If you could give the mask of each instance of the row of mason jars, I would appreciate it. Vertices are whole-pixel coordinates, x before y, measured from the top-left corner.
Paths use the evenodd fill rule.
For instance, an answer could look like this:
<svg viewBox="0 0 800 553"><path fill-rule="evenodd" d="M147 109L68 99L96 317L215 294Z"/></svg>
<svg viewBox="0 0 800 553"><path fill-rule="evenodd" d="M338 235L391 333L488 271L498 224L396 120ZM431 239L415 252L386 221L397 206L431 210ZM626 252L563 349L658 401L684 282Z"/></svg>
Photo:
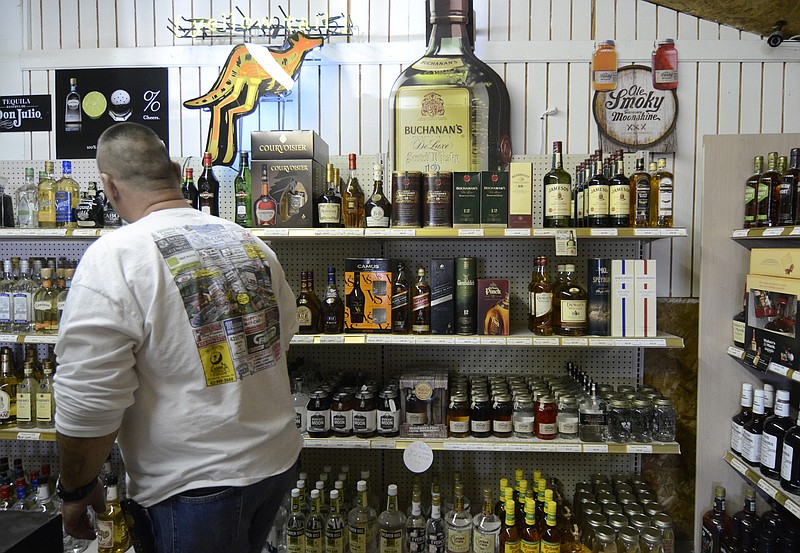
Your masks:
<svg viewBox="0 0 800 553"><path fill-rule="evenodd" d="M583 441L642 442L671 442L675 440L676 415L671 401L652 387L637 388L627 385L613 386L602 384L596 385L594 394L588 392L570 376L560 377L475 375L470 377L460 376L451 378L447 417L449 436L457 438L471 437L526 438L534 437L545 440L558 438L573 439L578 438Z"/></svg>
<svg viewBox="0 0 800 553"><path fill-rule="evenodd" d="M298 426L305 429L309 437L316 438L330 437L332 435L341 437L352 436L367 438L378 436L390 437L399 435L401 404L399 397L399 385L393 383L380 387L373 381L363 383L360 387L341 386L331 389L320 388L310 393L306 411L305 424L298 422Z"/></svg>
<svg viewBox="0 0 800 553"><path fill-rule="evenodd" d="M584 543L590 550L606 553L675 553L675 543L673 522L656 499L655 495L640 476L614 475L610 480L604 475L593 475L590 482L577 482L573 499L574 522L580 527Z"/></svg>

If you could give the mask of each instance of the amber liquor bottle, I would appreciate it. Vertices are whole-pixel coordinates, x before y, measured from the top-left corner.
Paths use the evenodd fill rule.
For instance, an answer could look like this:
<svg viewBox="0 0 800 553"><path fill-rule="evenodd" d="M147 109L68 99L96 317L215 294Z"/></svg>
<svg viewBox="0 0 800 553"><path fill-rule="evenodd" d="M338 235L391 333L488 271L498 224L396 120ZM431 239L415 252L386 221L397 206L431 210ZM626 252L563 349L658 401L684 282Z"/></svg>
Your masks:
<svg viewBox="0 0 800 553"><path fill-rule="evenodd" d="M313 272L307 271L303 271L301 275L301 292L296 301L297 306L296 313L300 334L315 334L318 332L320 316L320 309L319 300L313 290Z"/></svg>
<svg viewBox="0 0 800 553"><path fill-rule="evenodd" d="M329 267L328 272L327 287L324 300L322 304L321 314L322 332L326 334L339 334L343 332L344 314L344 305L338 294L338 290L336 284L336 275L334 267Z"/></svg>
<svg viewBox="0 0 800 553"><path fill-rule="evenodd" d="M349 310L349 320L351 324L360 324L364 323L365 315L365 295L361 287L361 273L357 270L353 275L353 287L346 297L347 306Z"/></svg>
<svg viewBox="0 0 800 553"><path fill-rule="evenodd" d="M712 509L708 511L703 515L701 531L701 553L719 553L721 544L732 533L732 521L730 517L726 512L725 501L726 492L724 487L716 485L714 493L714 505Z"/></svg>
<svg viewBox="0 0 800 553"><path fill-rule="evenodd" d="M318 227L327 228L340 228L343 226L342 221L342 199L337 193L337 185L334 168L333 164L327 164L326 188L317 200L316 211L317 216L316 221Z"/></svg>
<svg viewBox="0 0 800 553"><path fill-rule="evenodd" d="M219 182L214 173L212 168L211 153L206 151L203 155L203 171L197 182L199 209L204 213L214 216L219 216L219 193L220 187Z"/></svg>
<svg viewBox="0 0 800 553"><path fill-rule="evenodd" d="M790 416L790 394L788 390L777 390L773 416L768 417L764 422L761 449L760 468L761 473L770 478L779 479L780 474L783 446L786 433L794 426L794 422Z"/></svg>
<svg viewBox="0 0 800 553"><path fill-rule="evenodd" d="M650 174L644 170L644 158L637 158L635 173L630 176L630 227L645 228L649 226L649 217L651 196L650 179Z"/></svg>
<svg viewBox="0 0 800 553"><path fill-rule="evenodd" d="M741 450L741 454L743 458L749 465L758 467L760 463L761 446L765 416L765 394L763 389L756 389L754 392L752 416L749 422L742 427Z"/></svg>
<svg viewBox="0 0 800 553"><path fill-rule="evenodd" d="M367 228L389 228L392 215L392 205L387 199L383 187L383 165L376 163L373 167L373 191L364 206L365 224Z"/></svg>
<svg viewBox="0 0 800 553"><path fill-rule="evenodd" d="M571 264L565 264L566 280L562 286L554 293L554 305L553 316L555 333L560 335L577 336L582 336L586 334L587 324L587 294L584 288L578 284L575 275L575 266Z"/></svg>
<svg viewBox="0 0 800 553"><path fill-rule="evenodd" d="M758 207L759 202L758 198L759 184L760 179L763 168L764 160L763 156L755 156L754 161L754 174L749 177L745 183L745 189L744 202L745 206L744 213L744 221L743 228L751 228L757 226Z"/></svg>
<svg viewBox="0 0 800 553"><path fill-rule="evenodd" d="M528 288L529 292L529 314L528 329L533 333L539 335L553 335L553 290L547 270L547 258L544 256L537 256L535 260L535 268Z"/></svg>
<svg viewBox="0 0 800 553"><path fill-rule="evenodd" d="M255 226L260 227L268 227L277 225L277 215L278 211L277 204L270 194L267 170L266 164L262 167L261 182L261 196L255 201L253 210L255 215Z"/></svg>
<svg viewBox="0 0 800 553"><path fill-rule="evenodd" d="M406 274L404 263L398 263L397 274L392 286L392 332L398 334L408 334L410 331L411 319L411 309L409 284Z"/></svg>
<svg viewBox="0 0 800 553"><path fill-rule="evenodd" d="M758 205L757 218L757 226L761 227L766 226L770 226L770 219L772 206L771 197L775 188L780 184L781 176L777 171L778 152L770 152L767 157L767 170L761 174L758 187L757 196Z"/></svg>
<svg viewBox="0 0 800 553"><path fill-rule="evenodd" d="M504 522L500 532L499 540L500 544L500 553L520 553L520 538L515 521L515 507L513 499L505 502L505 513Z"/></svg>
<svg viewBox="0 0 800 553"><path fill-rule="evenodd" d="M431 290L429 285L426 280L425 269L420 267L417 272L418 278L412 289L412 334L431 334Z"/></svg>
<svg viewBox="0 0 800 553"><path fill-rule="evenodd" d="M365 196L356 175L356 153L349 153L349 177L345 186L342 191L342 217L345 228L361 228L365 226L364 211L364 204Z"/></svg>

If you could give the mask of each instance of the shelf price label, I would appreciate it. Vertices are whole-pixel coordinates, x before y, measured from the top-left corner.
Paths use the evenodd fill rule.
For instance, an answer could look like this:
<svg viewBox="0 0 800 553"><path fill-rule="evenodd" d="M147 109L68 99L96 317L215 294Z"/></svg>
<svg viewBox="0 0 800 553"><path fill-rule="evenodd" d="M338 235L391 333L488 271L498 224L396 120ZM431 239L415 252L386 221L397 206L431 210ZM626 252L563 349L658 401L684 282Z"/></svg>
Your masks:
<svg viewBox="0 0 800 553"><path fill-rule="evenodd" d="M741 360L744 356L744 350L735 346L729 346L727 350L727 352L730 356L735 357Z"/></svg>
<svg viewBox="0 0 800 553"><path fill-rule="evenodd" d="M749 233L749 229L736 229L738 230L734 230L731 236L733 238L744 238L748 237Z"/></svg>
<svg viewBox="0 0 800 553"><path fill-rule="evenodd" d="M573 453L581 453L583 449L582 444L576 443L572 444L567 443L563 444L556 444L556 452Z"/></svg>
<svg viewBox="0 0 800 553"><path fill-rule="evenodd" d="M291 342L293 344L307 344L314 343L315 335L303 335L297 334L292 337Z"/></svg>
<svg viewBox="0 0 800 553"><path fill-rule="evenodd" d="M653 445L628 444L627 447L627 452L634 454L649 454L653 453Z"/></svg>
<svg viewBox="0 0 800 553"><path fill-rule="evenodd" d="M531 235L531 229L523 228L505 228L504 231L504 235L508 237L519 237L517 236L530 237Z"/></svg>
<svg viewBox="0 0 800 553"><path fill-rule="evenodd" d="M748 467L737 458L732 456L730 463L732 467L742 474L746 474Z"/></svg>
<svg viewBox="0 0 800 553"><path fill-rule="evenodd" d="M16 440L40 440L41 436L40 432L18 432L16 436Z"/></svg>
<svg viewBox="0 0 800 553"><path fill-rule="evenodd" d="M484 229L458 229L458 237L483 237L485 234Z"/></svg>
<svg viewBox="0 0 800 553"><path fill-rule="evenodd" d="M608 453L608 444L582 444L583 452L586 453Z"/></svg>
<svg viewBox="0 0 800 553"><path fill-rule="evenodd" d="M760 478L757 483L758 487L774 498L778 492L776 488L764 478Z"/></svg>
<svg viewBox="0 0 800 553"><path fill-rule="evenodd" d="M800 518L800 506L794 501L789 499L784 502L784 507L792 513L795 517Z"/></svg>
<svg viewBox="0 0 800 553"><path fill-rule="evenodd" d="M764 229L762 236L766 237L771 236L781 236L783 233L785 229L782 227L770 227L772 228L768 228Z"/></svg>

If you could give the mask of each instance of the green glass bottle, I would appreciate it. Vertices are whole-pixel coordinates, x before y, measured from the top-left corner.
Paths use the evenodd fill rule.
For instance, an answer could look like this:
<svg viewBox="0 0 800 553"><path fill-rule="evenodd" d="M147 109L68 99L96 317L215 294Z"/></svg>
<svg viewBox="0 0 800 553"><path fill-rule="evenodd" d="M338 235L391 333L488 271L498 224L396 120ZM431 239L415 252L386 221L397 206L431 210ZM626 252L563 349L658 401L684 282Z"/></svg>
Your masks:
<svg viewBox="0 0 800 553"><path fill-rule="evenodd" d="M241 152L240 157L240 166L239 171L234 181L235 205L235 217L234 222L246 228L252 227L252 207L251 196L252 192L251 183L251 173L249 165L249 156L247 152Z"/></svg>

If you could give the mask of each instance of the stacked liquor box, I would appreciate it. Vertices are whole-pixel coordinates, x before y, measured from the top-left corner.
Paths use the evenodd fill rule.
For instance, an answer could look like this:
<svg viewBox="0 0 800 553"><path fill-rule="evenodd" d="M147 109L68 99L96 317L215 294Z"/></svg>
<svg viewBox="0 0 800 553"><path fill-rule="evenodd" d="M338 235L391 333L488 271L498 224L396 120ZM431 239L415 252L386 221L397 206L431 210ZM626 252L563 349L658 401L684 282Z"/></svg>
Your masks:
<svg viewBox="0 0 800 553"><path fill-rule="evenodd" d="M288 228L309 228L313 226L314 199L322 194L325 184L325 175L324 170L329 158L327 143L314 131L255 131L251 133L252 155L252 183L251 198L256 199L261 196L261 179L262 171L266 166L270 194L278 205L277 227Z"/></svg>
<svg viewBox="0 0 800 553"><path fill-rule="evenodd" d="M657 335L656 322L657 303L656 298L656 260L611 260L611 335L622 337L652 337Z"/></svg>
<svg viewBox="0 0 800 553"><path fill-rule="evenodd" d="M401 375L399 380L402 410L405 415L404 420L400 426L400 436L414 438L445 438L449 435L446 418L447 412L448 373L446 368L435 368L430 370L420 369L409 370Z"/></svg>
<svg viewBox="0 0 800 553"><path fill-rule="evenodd" d="M391 259L383 258L345 258L345 307L344 324L345 332L391 333L391 305L393 270L395 264Z"/></svg>

